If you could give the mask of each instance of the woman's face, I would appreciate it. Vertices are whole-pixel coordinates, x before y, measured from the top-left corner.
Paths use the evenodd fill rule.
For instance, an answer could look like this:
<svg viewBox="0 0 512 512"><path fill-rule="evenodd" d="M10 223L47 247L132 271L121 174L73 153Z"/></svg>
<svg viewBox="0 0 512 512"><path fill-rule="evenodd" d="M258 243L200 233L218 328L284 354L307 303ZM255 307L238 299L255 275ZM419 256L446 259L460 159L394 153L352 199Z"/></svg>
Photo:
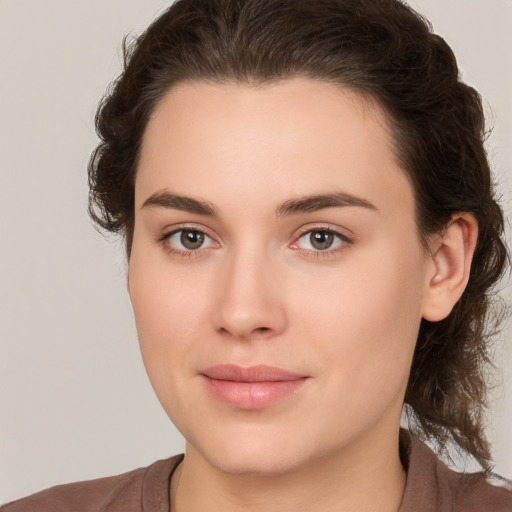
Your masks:
<svg viewBox="0 0 512 512"><path fill-rule="evenodd" d="M187 439L188 449L228 473L277 473L304 466L326 456L347 454L380 439L396 436L415 343L432 270L432 260L422 248L415 223L413 192L406 176L395 161L393 145L383 111L354 92L318 81L295 78L264 86L195 83L175 86L160 102L145 131L136 183L136 215L128 282L145 366L153 386L168 415Z"/></svg>

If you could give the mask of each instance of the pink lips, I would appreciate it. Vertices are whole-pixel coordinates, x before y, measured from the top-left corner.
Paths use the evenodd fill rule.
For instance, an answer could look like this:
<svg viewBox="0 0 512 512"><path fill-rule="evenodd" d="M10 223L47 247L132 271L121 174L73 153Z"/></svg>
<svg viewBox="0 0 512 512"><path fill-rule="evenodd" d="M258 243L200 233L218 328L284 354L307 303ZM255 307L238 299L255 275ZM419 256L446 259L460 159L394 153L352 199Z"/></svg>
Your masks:
<svg viewBox="0 0 512 512"><path fill-rule="evenodd" d="M248 409L259 409L264 408L284 397L296 392L306 381L309 377L289 372L281 368L262 365L245 367L229 364L210 367L201 372L208 389L216 398L235 408Z"/></svg>

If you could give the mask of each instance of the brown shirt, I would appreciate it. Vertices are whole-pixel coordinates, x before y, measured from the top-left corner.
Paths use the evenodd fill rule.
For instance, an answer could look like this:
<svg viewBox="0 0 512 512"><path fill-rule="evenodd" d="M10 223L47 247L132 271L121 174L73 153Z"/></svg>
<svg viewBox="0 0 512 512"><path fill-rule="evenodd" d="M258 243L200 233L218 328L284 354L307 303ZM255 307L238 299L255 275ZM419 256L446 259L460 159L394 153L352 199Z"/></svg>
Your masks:
<svg viewBox="0 0 512 512"><path fill-rule="evenodd" d="M0 512L170 512L169 495L170 480L173 472L184 456L180 455L164 460L158 461L146 468L142 468L117 476L58 486L0 507ZM410 446L406 449L405 462L408 468L406 488L399 512L512 512L512 487L510 482L496 477L490 481L482 473L462 474L453 471L440 461L426 445L417 440L412 440Z"/></svg>

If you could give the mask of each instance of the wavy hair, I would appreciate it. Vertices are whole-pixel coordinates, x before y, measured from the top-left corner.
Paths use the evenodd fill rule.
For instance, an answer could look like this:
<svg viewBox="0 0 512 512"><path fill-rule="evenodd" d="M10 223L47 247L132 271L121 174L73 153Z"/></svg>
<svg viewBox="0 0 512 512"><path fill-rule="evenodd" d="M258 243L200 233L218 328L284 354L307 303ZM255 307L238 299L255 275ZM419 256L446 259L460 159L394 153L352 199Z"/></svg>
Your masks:
<svg viewBox="0 0 512 512"><path fill-rule="evenodd" d="M489 361L489 335L497 324L498 315L493 307L492 288L504 271L507 257L503 237L503 214L496 201L484 144L486 133L480 94L460 80L456 59L448 44L433 32L427 21L399 0L176 0L146 31L124 49L124 69L99 106L96 119L97 131L101 140L89 162L90 212L93 219L104 230L123 233L129 256L134 226L134 185L141 142L148 119L169 87L184 81L235 82L256 84L303 76L349 87L378 101L386 111L394 139L397 158L412 183L415 195L418 232L425 241L429 235L442 231L455 213L470 212L478 220L479 234L468 285L448 318L437 323L422 321L405 398L406 409L416 418L413 427L424 437L434 439L442 450L451 441L475 458L485 470L490 470L491 455L483 424L486 401L486 368Z"/></svg>

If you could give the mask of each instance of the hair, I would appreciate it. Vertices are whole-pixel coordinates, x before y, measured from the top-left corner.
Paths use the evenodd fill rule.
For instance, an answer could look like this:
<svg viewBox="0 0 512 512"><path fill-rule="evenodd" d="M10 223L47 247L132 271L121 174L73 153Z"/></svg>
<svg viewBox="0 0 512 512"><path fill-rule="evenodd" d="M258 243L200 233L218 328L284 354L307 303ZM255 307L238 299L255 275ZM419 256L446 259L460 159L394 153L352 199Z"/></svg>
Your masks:
<svg viewBox="0 0 512 512"><path fill-rule="evenodd" d="M478 221L479 233L469 281L463 295L446 319L437 323L422 320L405 397L406 408L414 420L412 427L421 437L433 440L442 452L451 442L475 458L489 472L491 455L484 431L484 413L487 403L486 370L490 362L489 337L499 322L491 290L504 271L507 257L503 236L503 214L494 196L491 174L484 147L486 133L480 94L460 80L456 59L448 44L432 31L427 21L399 0L178 0L156 19L143 34L124 47L124 69L99 106L95 122L101 141L89 162L90 214L100 228L124 235L129 258L134 226L134 186L142 138L149 119L162 97L177 83L198 81L220 83L232 82L259 85L299 76L325 81L350 88L377 101L385 110L394 139L397 159L414 187L418 232L422 241L446 227L454 215L469 211Z"/></svg>

